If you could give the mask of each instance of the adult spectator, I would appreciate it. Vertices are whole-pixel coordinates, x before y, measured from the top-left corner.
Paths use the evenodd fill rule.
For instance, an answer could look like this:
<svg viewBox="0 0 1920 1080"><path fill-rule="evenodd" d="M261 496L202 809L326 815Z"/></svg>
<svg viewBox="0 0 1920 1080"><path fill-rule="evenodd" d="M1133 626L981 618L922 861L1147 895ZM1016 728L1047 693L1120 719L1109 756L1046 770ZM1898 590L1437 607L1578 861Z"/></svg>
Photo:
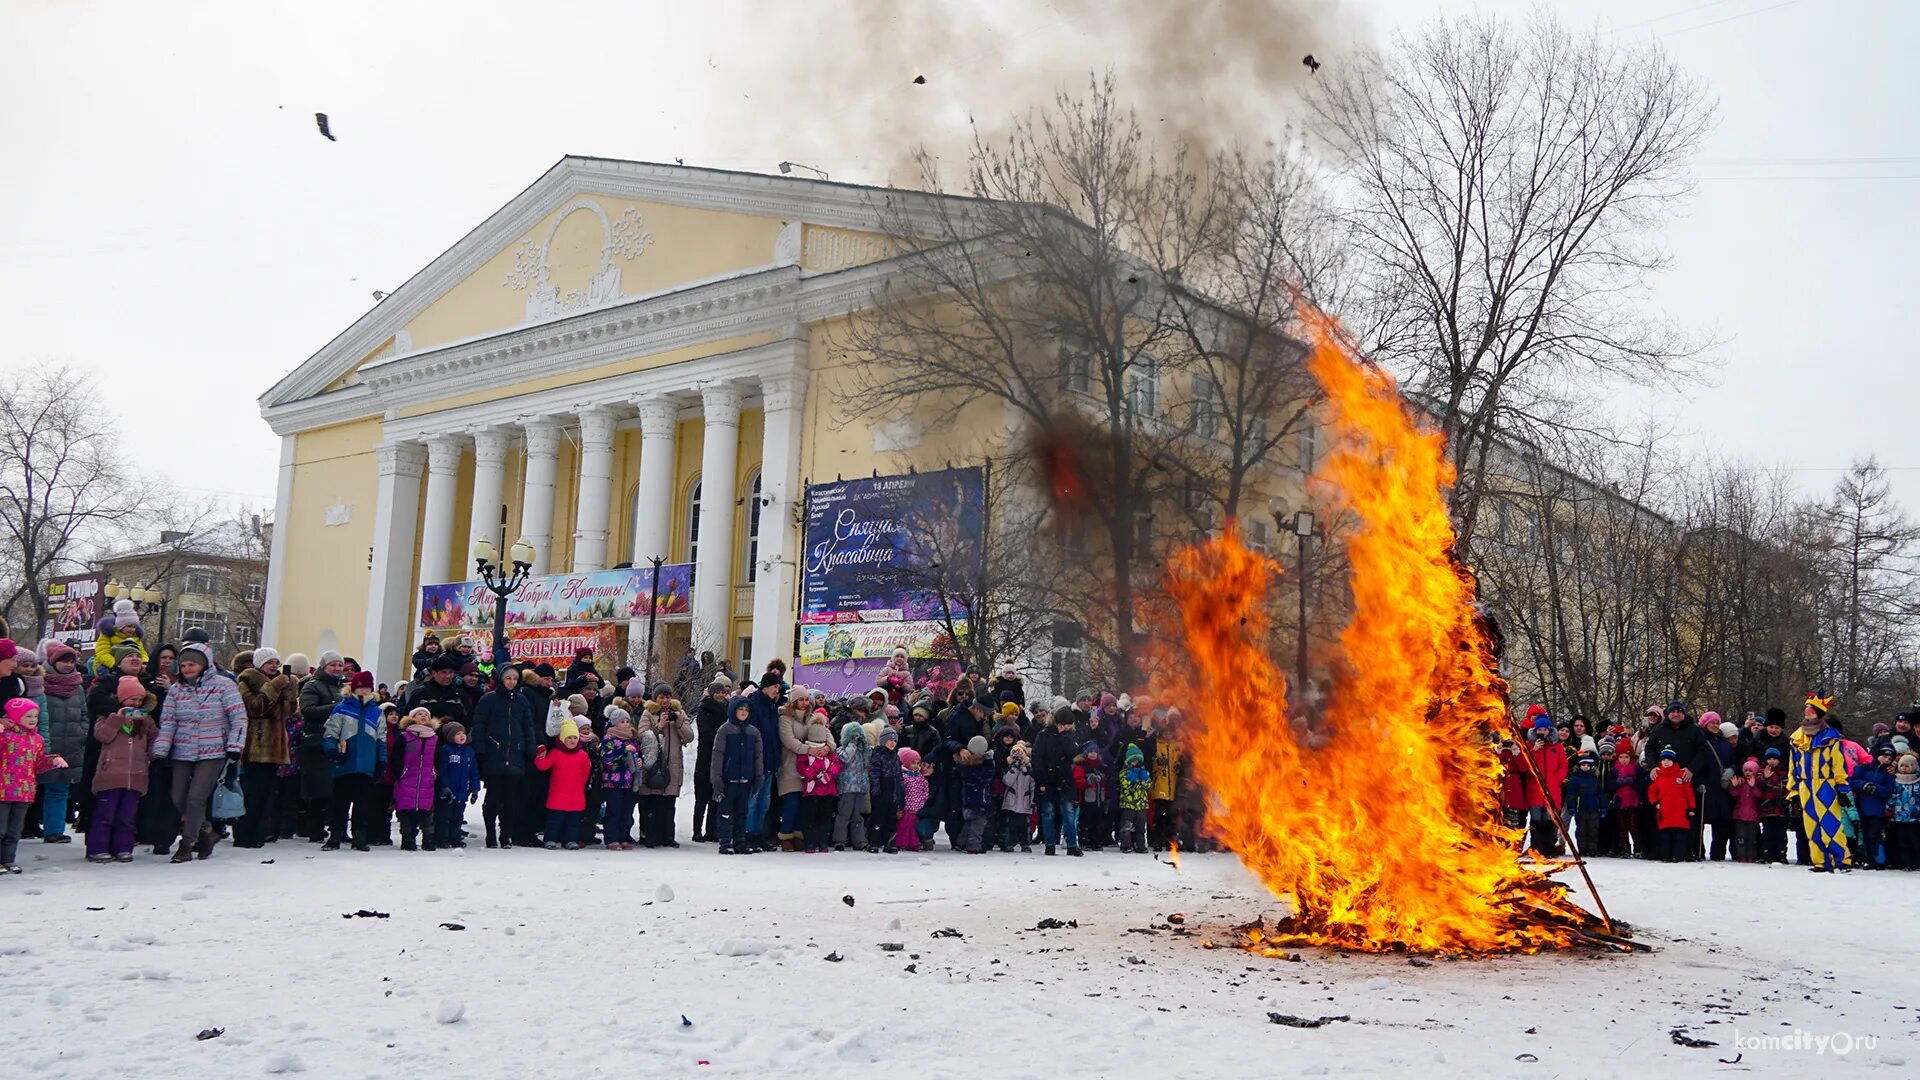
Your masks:
<svg viewBox="0 0 1920 1080"><path fill-rule="evenodd" d="M526 805L526 777L533 768L533 751L538 743L531 699L520 693L520 669L508 664L497 669L494 689L482 697L468 731L486 793L482 809L486 847L511 848L522 833L520 824Z"/></svg>
<svg viewBox="0 0 1920 1080"><path fill-rule="evenodd" d="M241 848L257 848L278 837L274 801L280 769L290 764L289 725L300 717L299 687L285 671L276 650L264 646L235 656L236 680L248 718L246 743L242 753L242 785L247 813L234 825L234 844Z"/></svg>
<svg viewBox="0 0 1920 1080"><path fill-rule="evenodd" d="M708 685L704 696L696 709L695 722L697 736L694 784L696 801L693 820L693 841L697 843L716 840L715 821L719 809L713 805L714 793L712 773L712 757L718 732L730 716L729 702L733 689L731 680L717 679Z"/></svg>
<svg viewBox="0 0 1920 1080"><path fill-rule="evenodd" d="M320 653L318 667L300 687L298 698L301 721L301 734L297 754L300 770L301 832L311 842L319 843L326 839L327 812L333 784L333 762L324 749L324 728L345 691L346 663L340 653L330 650Z"/></svg>
<svg viewBox="0 0 1920 1080"><path fill-rule="evenodd" d="M239 762L247 734L247 713L235 682L214 670L210 648L195 641L182 646L176 661L180 677L170 688L160 714L153 756L172 762L172 800L181 813L182 833L171 862L180 863L211 856L217 837L207 817L209 799L227 761Z"/></svg>
<svg viewBox="0 0 1920 1080"><path fill-rule="evenodd" d="M402 716L407 715L417 708L425 708L433 718L444 721L449 719L466 725L469 719L465 689L455 681L461 664L452 656L441 656L431 663L428 677L411 688L397 709Z"/></svg>

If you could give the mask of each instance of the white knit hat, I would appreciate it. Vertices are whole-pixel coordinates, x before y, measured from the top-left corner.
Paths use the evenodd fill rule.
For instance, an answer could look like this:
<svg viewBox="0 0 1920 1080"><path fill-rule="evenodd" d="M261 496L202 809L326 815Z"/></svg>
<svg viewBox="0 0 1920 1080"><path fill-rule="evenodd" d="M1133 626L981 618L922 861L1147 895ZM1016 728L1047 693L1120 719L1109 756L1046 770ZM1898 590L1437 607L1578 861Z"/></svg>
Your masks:
<svg viewBox="0 0 1920 1080"><path fill-rule="evenodd" d="M259 646L254 649L254 662L256 666L262 666L271 661L277 661L281 659L277 651L270 647L264 646Z"/></svg>

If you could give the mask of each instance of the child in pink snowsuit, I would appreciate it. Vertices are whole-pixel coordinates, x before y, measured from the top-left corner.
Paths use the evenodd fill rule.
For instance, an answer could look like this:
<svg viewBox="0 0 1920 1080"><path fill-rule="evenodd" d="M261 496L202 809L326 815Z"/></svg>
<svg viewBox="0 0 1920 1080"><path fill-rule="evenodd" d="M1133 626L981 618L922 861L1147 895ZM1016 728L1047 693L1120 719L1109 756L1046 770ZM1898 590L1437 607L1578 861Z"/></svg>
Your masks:
<svg viewBox="0 0 1920 1080"><path fill-rule="evenodd" d="M902 776L903 805L894 837L895 846L900 850L913 851L921 850L916 826L918 815L928 801L929 787L920 755L911 748L902 748L898 753Z"/></svg>

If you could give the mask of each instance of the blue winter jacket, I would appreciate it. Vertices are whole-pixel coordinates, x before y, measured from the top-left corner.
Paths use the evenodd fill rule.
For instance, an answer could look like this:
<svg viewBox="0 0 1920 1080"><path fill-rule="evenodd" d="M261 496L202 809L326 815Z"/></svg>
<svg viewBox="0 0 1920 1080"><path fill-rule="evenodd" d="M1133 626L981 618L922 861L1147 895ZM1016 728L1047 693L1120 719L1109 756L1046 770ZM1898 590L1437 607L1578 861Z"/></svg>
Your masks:
<svg viewBox="0 0 1920 1080"><path fill-rule="evenodd" d="M1863 817L1885 817L1887 799L1892 795L1895 781L1891 773L1881 768L1874 762L1866 762L1854 767L1849 776L1849 783L1858 813Z"/></svg>
<svg viewBox="0 0 1920 1080"><path fill-rule="evenodd" d="M747 696L749 714L747 719L760 731L762 743L765 775L777 775L781 767L783 748L779 736L779 699L770 699L762 692L756 691ZM727 714L731 717L733 710L731 703Z"/></svg>
<svg viewBox="0 0 1920 1080"><path fill-rule="evenodd" d="M459 746L443 742L439 747L436 765L436 779L438 789L454 801L464 801L480 790L480 779L475 748L471 744Z"/></svg>
<svg viewBox="0 0 1920 1080"><path fill-rule="evenodd" d="M1574 814L1603 812L1605 804L1602 794L1601 780L1597 774L1583 775L1576 771L1567 777L1565 784L1564 805L1566 810Z"/></svg>
<svg viewBox="0 0 1920 1080"><path fill-rule="evenodd" d="M387 743L385 735L385 718L377 698L363 702L349 693L336 705L325 726L322 745L323 750L334 762L333 775L377 775L387 760Z"/></svg>
<svg viewBox="0 0 1920 1080"><path fill-rule="evenodd" d="M1896 822L1909 824L1920 823L1920 783L1902 785L1896 779L1887 801L1887 809L1888 817Z"/></svg>

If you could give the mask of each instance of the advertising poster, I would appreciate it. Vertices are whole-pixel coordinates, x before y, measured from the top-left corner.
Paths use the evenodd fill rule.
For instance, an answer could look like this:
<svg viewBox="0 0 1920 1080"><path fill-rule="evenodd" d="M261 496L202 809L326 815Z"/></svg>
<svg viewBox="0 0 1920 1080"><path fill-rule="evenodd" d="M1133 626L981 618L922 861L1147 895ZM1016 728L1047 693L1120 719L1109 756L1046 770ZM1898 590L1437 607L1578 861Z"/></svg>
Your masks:
<svg viewBox="0 0 1920 1080"><path fill-rule="evenodd" d="M573 660L577 648L593 647L597 659L618 658L621 654L619 636L623 624L610 622L575 626L549 625L510 628L508 632L509 653L513 660L534 663L548 662L561 670ZM461 640L468 641L479 655L491 654L493 632L489 629L471 628L442 638L450 646Z"/></svg>
<svg viewBox="0 0 1920 1080"><path fill-rule="evenodd" d="M51 580L47 589L48 617L40 637L75 641L83 653L90 651L96 638L95 625L108 608L104 594L105 574L60 576Z"/></svg>
<svg viewBox="0 0 1920 1080"><path fill-rule="evenodd" d="M508 602L507 613L508 628L572 625L645 619L651 604L660 617L690 615L691 564L670 564L660 568L658 598L652 596L653 571L651 567L535 577L528 580ZM435 630L493 626L496 596L478 580L422 586L421 628Z"/></svg>

